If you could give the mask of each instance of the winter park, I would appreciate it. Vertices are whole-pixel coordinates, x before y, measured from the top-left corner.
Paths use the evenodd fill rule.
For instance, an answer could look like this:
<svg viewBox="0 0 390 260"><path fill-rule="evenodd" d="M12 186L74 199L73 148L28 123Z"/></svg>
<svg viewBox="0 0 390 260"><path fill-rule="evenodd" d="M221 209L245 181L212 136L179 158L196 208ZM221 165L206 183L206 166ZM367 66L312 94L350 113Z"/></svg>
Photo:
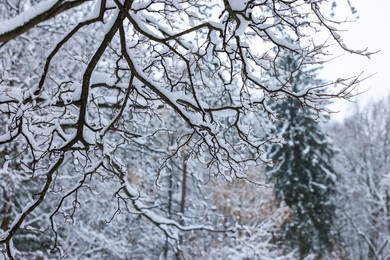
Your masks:
<svg viewBox="0 0 390 260"><path fill-rule="evenodd" d="M390 89L387 72L390 44L386 36L390 4L382 0L362 1L356 0L0 0L0 260L21 259L171 259L338 260L389 260L390 254Z"/></svg>

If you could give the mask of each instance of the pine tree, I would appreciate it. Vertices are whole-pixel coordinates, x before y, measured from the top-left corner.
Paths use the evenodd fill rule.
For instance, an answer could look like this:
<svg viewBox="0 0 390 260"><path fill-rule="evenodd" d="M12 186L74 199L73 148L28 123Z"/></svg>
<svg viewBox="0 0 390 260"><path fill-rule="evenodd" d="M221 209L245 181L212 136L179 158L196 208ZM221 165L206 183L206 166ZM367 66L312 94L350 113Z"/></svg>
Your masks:
<svg viewBox="0 0 390 260"><path fill-rule="evenodd" d="M331 201L331 197L334 192L335 178L334 172L330 163L333 153L326 135L322 130L319 124L313 119L316 115L314 111L303 109L300 101L289 98L284 102L272 107L279 115L279 121L275 130L285 139L285 145L270 148L270 155L274 162L274 166L267 169L267 174L274 182L274 191L278 202L284 201L293 213L283 224L280 232L276 237L277 241L292 248L298 249L301 259L309 253L314 253L320 256L332 245L332 225L335 209ZM299 65L292 55L287 55L281 62L285 69L291 72L290 76L284 78L290 87L296 90L304 89L309 85L318 86L321 82L313 77L307 75L316 75L316 70L300 70L301 72L293 73L298 70Z"/></svg>

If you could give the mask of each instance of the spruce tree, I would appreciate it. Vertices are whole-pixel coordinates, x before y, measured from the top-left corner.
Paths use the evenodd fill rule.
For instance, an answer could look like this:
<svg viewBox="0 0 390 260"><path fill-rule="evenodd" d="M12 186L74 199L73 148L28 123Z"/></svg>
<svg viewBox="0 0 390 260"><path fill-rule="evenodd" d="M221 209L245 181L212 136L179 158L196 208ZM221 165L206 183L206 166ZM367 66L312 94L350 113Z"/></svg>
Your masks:
<svg viewBox="0 0 390 260"><path fill-rule="evenodd" d="M334 192L335 176L330 162L333 152L326 135L314 118L316 114L315 110L302 109L303 105L299 101L288 98L285 102L272 106L279 115L279 119L276 130L284 138L285 142L282 146L275 146L270 149L270 156L274 162L274 166L267 168L267 174L274 182L274 191L278 202L284 201L292 212L291 216L283 223L280 231L276 237L278 242L288 246L292 249L298 249L301 259L311 252L319 256L332 246L332 225L336 207L332 206L331 197ZM299 70L302 72L295 73L301 65L295 60L293 55L287 55L281 62L285 69L291 71L290 76L283 78L290 86L296 90L306 89L309 85L318 86L322 83L315 78L316 70Z"/></svg>

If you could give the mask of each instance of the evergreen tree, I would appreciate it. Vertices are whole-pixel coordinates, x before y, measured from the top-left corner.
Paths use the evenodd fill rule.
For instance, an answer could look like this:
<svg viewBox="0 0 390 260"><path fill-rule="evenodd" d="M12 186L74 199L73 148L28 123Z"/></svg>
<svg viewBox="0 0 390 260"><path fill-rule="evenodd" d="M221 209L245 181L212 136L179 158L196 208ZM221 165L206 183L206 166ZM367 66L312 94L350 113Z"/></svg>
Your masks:
<svg viewBox="0 0 390 260"><path fill-rule="evenodd" d="M275 165L267 169L267 173L270 179L273 179L275 194L278 202L284 201L293 213L282 225L281 230L276 237L277 241L292 248L298 248L301 259L309 253L314 253L320 256L332 245L332 225L335 209L331 201L331 196L334 191L335 179L330 161L333 153L326 135L315 120L316 111L312 110L302 109L302 105L299 101L287 98L285 102L273 105L273 109L280 115L276 130L285 139L285 145L270 148L270 155ZM280 77L290 87L297 91L304 89L311 85L319 86L321 82L313 77L307 75L317 75L315 70L308 71L302 70L301 65L295 60L293 55L288 55L280 62L287 71L291 71L290 76Z"/></svg>

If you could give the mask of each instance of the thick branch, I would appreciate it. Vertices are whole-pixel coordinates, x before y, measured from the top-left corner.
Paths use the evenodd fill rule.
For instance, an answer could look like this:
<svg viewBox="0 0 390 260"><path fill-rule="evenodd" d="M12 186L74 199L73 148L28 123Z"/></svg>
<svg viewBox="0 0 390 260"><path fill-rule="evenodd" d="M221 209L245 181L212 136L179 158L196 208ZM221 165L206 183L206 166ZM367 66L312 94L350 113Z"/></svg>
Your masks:
<svg viewBox="0 0 390 260"><path fill-rule="evenodd" d="M29 30L33 27L41 23L54 17L63 12L78 6L86 2L86 0L77 0L75 1L62 3L62 0L55 3L52 2L53 6L49 9L45 11L45 6L50 5L50 1L42 3L42 6L38 6L39 4L31 8L33 10L28 10L13 18L4 22L2 22L3 30L0 30L0 42L5 42L13 39ZM26 16L30 13L37 9L41 11L26 22L23 22Z"/></svg>

